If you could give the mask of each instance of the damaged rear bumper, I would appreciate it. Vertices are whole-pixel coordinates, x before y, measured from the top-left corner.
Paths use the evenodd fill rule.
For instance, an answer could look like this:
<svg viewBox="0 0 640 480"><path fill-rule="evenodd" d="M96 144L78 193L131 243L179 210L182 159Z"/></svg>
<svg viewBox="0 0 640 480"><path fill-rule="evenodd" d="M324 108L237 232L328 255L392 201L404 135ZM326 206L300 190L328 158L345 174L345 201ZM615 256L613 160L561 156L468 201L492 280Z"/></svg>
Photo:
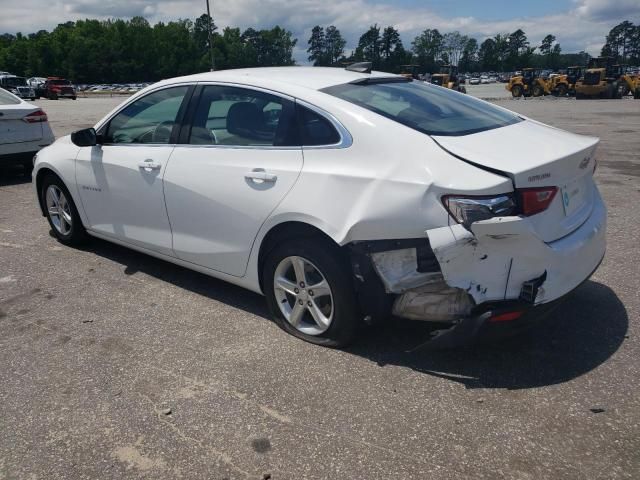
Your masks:
<svg viewBox="0 0 640 480"><path fill-rule="evenodd" d="M360 291L372 291L370 285L375 283L373 298L385 298L392 313L397 316L419 320L444 322L446 328L437 332L429 343L432 348L443 348L464 345L486 336L494 337L517 331L552 310L562 298L590 277L602 261L605 251L606 207L597 193L591 214L583 224L564 238L551 242L544 242L535 234L526 218L514 217L501 217L472 224L470 232L460 224L426 231L428 239L370 242L353 247L354 272L362 285Z"/></svg>

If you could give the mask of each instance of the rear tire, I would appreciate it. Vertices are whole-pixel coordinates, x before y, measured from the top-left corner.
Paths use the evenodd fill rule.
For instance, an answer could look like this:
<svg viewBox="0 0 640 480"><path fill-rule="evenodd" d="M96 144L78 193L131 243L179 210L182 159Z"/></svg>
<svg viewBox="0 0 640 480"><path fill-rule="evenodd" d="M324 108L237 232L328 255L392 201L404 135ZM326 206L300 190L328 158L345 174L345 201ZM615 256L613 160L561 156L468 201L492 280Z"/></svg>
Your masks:
<svg viewBox="0 0 640 480"><path fill-rule="evenodd" d="M561 84L557 87L556 92L557 96L562 97L566 96L568 92L568 89L566 85L562 84Z"/></svg>
<svg viewBox="0 0 640 480"><path fill-rule="evenodd" d="M539 97L543 95L544 93L544 89L539 85L535 85L532 90L532 93L533 97Z"/></svg>
<svg viewBox="0 0 640 480"><path fill-rule="evenodd" d="M74 202L68 190L60 178L50 173L43 181L40 194L42 203L45 207L46 215L52 230L57 240L66 245L73 246L77 246L86 242L87 238L87 234L81 220Z"/></svg>
<svg viewBox="0 0 640 480"><path fill-rule="evenodd" d="M319 238L300 238L286 241L274 248L266 257L262 274L262 283L268 306L276 324L290 334L313 344L336 348L345 346L354 341L360 322L355 294L347 260L340 249L326 240ZM319 310L323 315L324 323L315 321ZM302 313L298 316L294 313L299 308ZM313 288L315 284L318 290L314 293ZM278 287L276 283L276 275L278 279Z"/></svg>

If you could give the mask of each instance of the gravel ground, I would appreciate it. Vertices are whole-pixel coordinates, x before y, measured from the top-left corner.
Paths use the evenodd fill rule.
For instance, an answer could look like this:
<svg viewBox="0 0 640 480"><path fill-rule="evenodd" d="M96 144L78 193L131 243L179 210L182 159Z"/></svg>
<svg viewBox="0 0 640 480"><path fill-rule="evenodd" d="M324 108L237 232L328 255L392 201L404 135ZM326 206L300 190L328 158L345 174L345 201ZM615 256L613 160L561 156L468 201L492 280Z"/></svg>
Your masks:
<svg viewBox="0 0 640 480"><path fill-rule="evenodd" d="M609 208L608 253L600 269L562 305L554 316L527 334L496 346L439 353L404 353L429 332L421 322L400 321L370 332L355 346L343 352L321 348L293 339L270 322L261 296L97 239L83 250L64 248L51 237L46 220L39 216L31 186L18 173L6 172L0 178L0 406L0 479L162 478L211 479L458 479L640 479L640 400L639 251L640 103L632 101L583 101L548 98L517 101L506 99L499 104L558 127L602 137L596 177ZM92 124L123 99L98 98L73 101L41 101L57 136ZM523 137L522 148L536 148Z"/></svg>

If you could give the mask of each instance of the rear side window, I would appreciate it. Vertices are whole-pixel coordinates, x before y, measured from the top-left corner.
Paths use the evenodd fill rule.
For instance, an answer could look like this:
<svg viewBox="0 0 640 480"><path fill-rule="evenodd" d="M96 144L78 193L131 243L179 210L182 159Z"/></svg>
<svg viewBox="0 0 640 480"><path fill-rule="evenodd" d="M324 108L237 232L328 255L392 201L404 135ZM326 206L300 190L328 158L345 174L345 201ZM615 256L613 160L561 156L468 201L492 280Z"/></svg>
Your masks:
<svg viewBox="0 0 640 480"><path fill-rule="evenodd" d="M295 144L294 113L294 105L291 101L265 92L229 86L211 85L203 88L192 122L188 143L200 145L251 146L287 146Z"/></svg>
<svg viewBox="0 0 640 480"><path fill-rule="evenodd" d="M422 82L398 81L394 76L392 81L375 83L351 83L324 88L322 91L362 107L426 134L438 136L461 136L510 125L522 121L518 116L467 95L460 94L449 89L427 84Z"/></svg>
<svg viewBox="0 0 640 480"><path fill-rule="evenodd" d="M303 106L298 105L298 120L301 130L302 146L312 146L333 145L339 143L340 139L340 135L329 120L317 113Z"/></svg>

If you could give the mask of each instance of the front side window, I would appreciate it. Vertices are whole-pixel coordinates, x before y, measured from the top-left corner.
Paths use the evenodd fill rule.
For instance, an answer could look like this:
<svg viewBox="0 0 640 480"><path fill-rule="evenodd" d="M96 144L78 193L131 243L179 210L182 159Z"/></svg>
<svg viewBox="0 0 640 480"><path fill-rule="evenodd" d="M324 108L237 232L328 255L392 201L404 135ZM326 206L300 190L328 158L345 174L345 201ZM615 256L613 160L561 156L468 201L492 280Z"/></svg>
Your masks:
<svg viewBox="0 0 640 480"><path fill-rule="evenodd" d="M418 82L399 81L394 78L387 82L355 83L344 84L326 88L322 91L384 116L413 129L429 135L442 136L457 136L470 134L514 124L522 120L516 115L469 96L460 94L448 89Z"/></svg>
<svg viewBox="0 0 640 480"><path fill-rule="evenodd" d="M204 145L249 146L278 146L293 145L295 141L295 132L293 128L294 108L293 103L278 96L259 91L229 86L212 85L203 87L193 119L189 139L189 144Z"/></svg>
<svg viewBox="0 0 640 480"><path fill-rule="evenodd" d="M105 143L122 144L168 144L171 138L171 134L175 125L180 107L188 90L188 86L181 86L161 90L151 93L137 100L126 107L114 117L110 121L106 130Z"/></svg>

